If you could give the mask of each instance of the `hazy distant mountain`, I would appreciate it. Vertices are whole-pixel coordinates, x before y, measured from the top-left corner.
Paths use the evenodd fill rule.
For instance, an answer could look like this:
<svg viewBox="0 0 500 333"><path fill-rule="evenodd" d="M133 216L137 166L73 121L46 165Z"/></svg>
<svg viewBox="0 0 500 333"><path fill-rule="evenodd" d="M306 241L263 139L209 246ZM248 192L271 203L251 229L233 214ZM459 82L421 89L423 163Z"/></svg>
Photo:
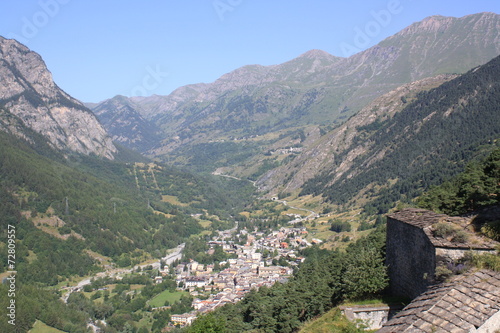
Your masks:
<svg viewBox="0 0 500 333"><path fill-rule="evenodd" d="M285 136L291 142L299 129L309 131L314 127L337 126L361 109L372 100L406 83L443 73L462 73L475 66L485 63L500 53L500 15L492 13L480 13L459 18L434 16L415 23L371 48L347 58L339 58L319 50L313 50L283 64L271 66L248 65L224 75L213 83L181 87L168 96L155 96L129 99L137 106L136 111L161 129L163 140L160 147L149 146L151 155L176 163L189 166L197 163L191 155L210 150L213 164L202 164L208 168L238 165L248 169L250 158L267 151L280 140L286 145ZM133 140L134 133L129 131L130 119L122 119L123 127L113 126L114 135ZM114 111L98 106L100 114ZM246 156L242 156L242 151L248 152ZM235 152L239 158L233 158ZM108 119L115 116L107 115Z"/></svg>
<svg viewBox="0 0 500 333"><path fill-rule="evenodd" d="M22 127L16 125L12 118L17 118L24 125L45 136L54 147L63 150L69 150L86 154L94 154L112 159L116 149L106 131L94 114L81 103L64 92L53 82L51 74L40 56L15 40L11 40L0 37L0 105L4 108L2 112L1 129L23 137Z"/></svg>
<svg viewBox="0 0 500 333"><path fill-rule="evenodd" d="M142 108L129 99L123 96L117 96L113 98L94 106L94 112L108 131L114 141L122 144L139 151L144 151L161 143L160 129L152 122L145 119L138 111Z"/></svg>

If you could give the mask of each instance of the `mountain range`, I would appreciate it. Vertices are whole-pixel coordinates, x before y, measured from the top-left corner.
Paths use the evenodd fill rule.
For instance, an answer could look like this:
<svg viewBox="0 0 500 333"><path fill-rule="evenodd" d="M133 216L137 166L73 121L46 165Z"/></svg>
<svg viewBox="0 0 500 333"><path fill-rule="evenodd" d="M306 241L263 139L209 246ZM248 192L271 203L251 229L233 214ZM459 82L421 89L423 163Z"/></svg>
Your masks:
<svg viewBox="0 0 500 333"><path fill-rule="evenodd" d="M347 58L336 57L320 50L312 50L282 64L270 66L250 65L235 70L208 84L194 84L178 88L168 96L132 97L118 96L96 104L85 105L68 95L55 84L41 57L16 41L0 38L0 111L0 125L3 130L32 142L35 134L44 136L50 146L68 153L74 152L114 159L118 153L117 143L131 148L149 157L197 172L211 172L253 180L269 197L278 195L317 194L321 191L330 201L344 204L368 191L376 196L388 187L373 180L358 181L366 169L387 159L389 151L398 151L393 141L386 141L388 147L375 149L373 137L382 137L380 130L389 130L383 126L395 121L406 124L407 140L426 126L429 114L413 121L422 123L416 128L407 122L411 103L428 104L419 93L458 79L457 75L486 62L500 54L500 14L480 13L460 18L433 16L413 24L371 48ZM340 182L350 189L342 195L328 194L331 186L339 187ZM447 105L452 108L470 98L470 91ZM353 186L348 179L352 179L360 186ZM494 131L488 139L494 139ZM436 183L445 175L436 178Z"/></svg>
<svg viewBox="0 0 500 333"><path fill-rule="evenodd" d="M322 137L321 143L306 150L293 161L279 169L271 171L261 179L262 183L275 189L281 186L287 191L299 189L301 195L311 194L319 195L336 204L344 204L353 199L365 203L365 209L369 206L366 199L376 198L374 205L382 214L392 207L394 202L405 198L409 201L431 186L440 184L462 170L467 162L489 152L496 146L500 133L500 57L496 57L487 63L459 76L440 76L415 82L401 87L375 100L344 124ZM284 179L283 174L287 174L289 179ZM415 88L419 92L414 95Z"/></svg>
<svg viewBox="0 0 500 333"><path fill-rule="evenodd" d="M441 74L462 73L491 59L500 53L500 15L492 13L480 13L460 18L433 16L413 24L371 48L347 58L336 57L320 50L312 50L282 64L270 66L251 65L242 67L222 76L213 83L183 86L167 96L129 97L118 96L100 103L92 108L115 139L148 155L172 164L190 168L197 171L219 171L242 177L258 178L260 173L266 168L264 154L291 146L302 147L306 144L293 138L324 133L340 125L376 98L404 84ZM210 160L202 158L205 151L210 151Z"/></svg>
<svg viewBox="0 0 500 333"><path fill-rule="evenodd" d="M73 293L65 306L54 293L39 287L70 285L78 277L88 276L111 266L128 267L164 256L165 250L186 242L201 255L210 255L204 238L238 224L239 228L269 228L285 224L296 211L307 211L319 219L301 222L311 231L307 237L346 244L351 236L325 236L318 231L332 222L330 213L345 219L354 216L371 229L374 215L383 224L381 215L398 205L412 204L422 191L446 181L499 146L500 127L500 14L484 13L457 18L433 16L408 27L371 48L347 58L336 57L320 50L312 50L283 64L271 66L250 65L231 71L212 83L182 86L167 96L133 97L117 96L97 104L83 104L58 87L40 56L15 40L0 38L0 230L15 230L16 264L9 267L7 258L0 259L0 273L4 277L16 268L19 331L29 331L36 320L68 332L85 332L89 318L105 319L110 328L142 323L160 330L168 319L152 314L145 295L154 296L150 277L140 292L127 292L94 302L82 293ZM324 282L333 267L345 279L342 262L332 258L320 260L329 251L312 246L312 262L300 268L294 280L298 289L289 294L277 283L281 295L291 295L295 302L276 301L280 306L297 304L298 318L291 318L288 308L282 312L286 321L313 318L324 310L321 299L328 305L332 300L328 287L344 293L337 282ZM487 204L497 201L498 163L492 161L470 169L463 182L451 182L464 207L476 206L476 192L484 195ZM362 247L376 239L378 250L383 250L384 233L381 229L347 248L353 269L347 282L356 290L359 273L374 262L372 249L360 256ZM425 198L440 207L454 195L442 195L444 188ZM12 241L0 243L0 253L8 255ZM319 307L304 318L309 303ZM248 303L264 304L251 294ZM0 331L11 329L3 318ZM366 229L348 234L358 238ZM255 309L266 317L274 312ZM0 289L7 294L8 285L0 284ZM5 308L9 301L5 296L0 301ZM382 266L382 253L376 260ZM254 188L260 189L258 200ZM343 252L334 250L333 257Z"/></svg>

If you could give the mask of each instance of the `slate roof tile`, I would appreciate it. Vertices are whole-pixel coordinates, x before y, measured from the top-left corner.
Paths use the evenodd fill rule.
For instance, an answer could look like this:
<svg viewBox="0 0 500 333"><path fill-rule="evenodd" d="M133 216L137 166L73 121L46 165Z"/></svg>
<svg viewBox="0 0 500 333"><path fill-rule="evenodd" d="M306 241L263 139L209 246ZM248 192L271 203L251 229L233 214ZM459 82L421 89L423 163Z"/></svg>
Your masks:
<svg viewBox="0 0 500 333"><path fill-rule="evenodd" d="M482 325L489 318L500 310L500 291L495 284L500 281L500 273L487 270L474 271L457 277L449 283L434 286L414 300L399 313L386 323L380 332L456 332L465 333Z"/></svg>

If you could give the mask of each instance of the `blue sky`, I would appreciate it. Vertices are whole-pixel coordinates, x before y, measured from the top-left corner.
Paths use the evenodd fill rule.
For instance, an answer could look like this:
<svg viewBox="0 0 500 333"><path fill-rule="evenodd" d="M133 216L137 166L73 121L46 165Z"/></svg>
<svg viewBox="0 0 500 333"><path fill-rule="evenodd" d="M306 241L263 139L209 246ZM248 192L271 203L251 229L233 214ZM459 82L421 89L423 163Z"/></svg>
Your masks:
<svg viewBox="0 0 500 333"><path fill-rule="evenodd" d="M118 95L165 95L183 85L202 82L212 82L225 73L247 64L274 65L290 60L311 49L321 49L337 56L346 56L374 45L407 26L428 16L439 15L459 17L485 11L500 13L500 0L457 1L439 0L355 0L345 1L323 0L302 1L286 0L102 0L2 0L0 4L0 35L7 38L15 38L42 56L58 85L71 95L85 102L97 102ZM359 38L360 31L366 35Z"/></svg>

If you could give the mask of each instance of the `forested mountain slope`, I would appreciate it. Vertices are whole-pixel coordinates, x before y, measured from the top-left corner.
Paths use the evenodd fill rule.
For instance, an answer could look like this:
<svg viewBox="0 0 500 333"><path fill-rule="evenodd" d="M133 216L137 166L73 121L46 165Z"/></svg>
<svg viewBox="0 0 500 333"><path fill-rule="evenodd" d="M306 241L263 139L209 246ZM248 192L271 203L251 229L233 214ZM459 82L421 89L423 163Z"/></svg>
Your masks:
<svg viewBox="0 0 500 333"><path fill-rule="evenodd" d="M450 215L455 215L466 214L486 207L500 204L500 148L496 148L485 160L474 161L468 164L464 172L438 186L433 187L428 191L418 198L418 206L438 212ZM500 238L500 220L497 219L496 224L498 225L496 238Z"/></svg>
<svg viewBox="0 0 500 333"><path fill-rule="evenodd" d="M374 100L343 124L322 136L305 149L291 161L269 171L260 178L257 183L261 189L272 195L277 195L281 193L292 193L301 189L304 183L320 173L335 169L335 177L338 178L351 167L356 157L368 151L368 144L361 144L368 138L368 134L365 130L376 130L382 121L391 119L397 113L404 109L420 92L434 88L445 82L457 77L457 75L440 75L424 79L404 85Z"/></svg>
<svg viewBox="0 0 500 333"><path fill-rule="evenodd" d="M124 163L78 154L66 156L51 148L51 144L30 129L24 129L37 142L35 148L25 141L0 131L0 209L2 230L6 233L8 224L16 226L17 234L17 269L22 282L39 282L43 284L52 285L73 275L83 275L98 268L98 262L89 254L88 250L106 257L118 264L129 264L135 253L135 258L159 257L165 254L165 250L176 246L184 241L186 237L204 231L199 221L189 215L205 212L219 216L223 220L235 211L250 198L253 188L250 184L230 179L196 176L168 167L152 163ZM4 271L7 260L2 260L0 270Z"/></svg>
<svg viewBox="0 0 500 333"><path fill-rule="evenodd" d="M338 152L324 144L323 158L326 163L322 166L322 171L304 183L301 194L321 195L328 201L342 206L359 199L372 200L372 207L381 212L385 211L398 200L410 200L431 185L440 183L463 170L466 163L477 156L482 156L493 148L500 134L500 56L491 61L437 87L420 93L401 111L390 117L373 118L367 125L356 126L356 134L350 145L344 150ZM329 137L334 137L338 132L333 131ZM359 152L350 156L353 151Z"/></svg>

